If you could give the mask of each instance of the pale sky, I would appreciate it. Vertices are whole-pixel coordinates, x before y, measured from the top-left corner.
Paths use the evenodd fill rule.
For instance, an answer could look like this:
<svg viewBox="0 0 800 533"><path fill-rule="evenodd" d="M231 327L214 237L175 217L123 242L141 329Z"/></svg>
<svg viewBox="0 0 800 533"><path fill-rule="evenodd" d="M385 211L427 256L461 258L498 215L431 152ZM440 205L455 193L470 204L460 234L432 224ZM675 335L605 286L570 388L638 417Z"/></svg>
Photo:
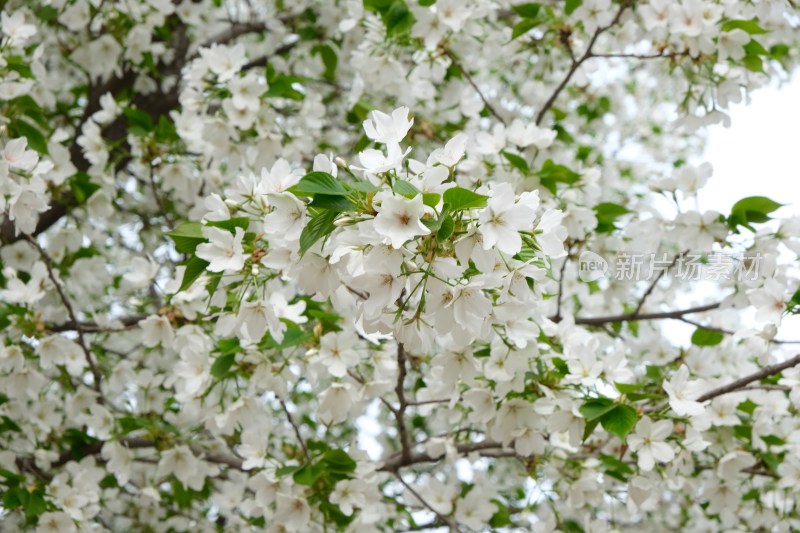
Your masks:
<svg viewBox="0 0 800 533"><path fill-rule="evenodd" d="M732 126L727 129L719 125L709 128L709 140L705 157L714 166L714 173L707 186L699 192L700 205L701 209L713 209L729 215L731 206L740 199L749 196L766 196L780 203L792 204L775 213L781 215L800 214L800 74L795 74L793 81L781 87L773 86L753 92L751 105L739 104L731 109Z"/></svg>

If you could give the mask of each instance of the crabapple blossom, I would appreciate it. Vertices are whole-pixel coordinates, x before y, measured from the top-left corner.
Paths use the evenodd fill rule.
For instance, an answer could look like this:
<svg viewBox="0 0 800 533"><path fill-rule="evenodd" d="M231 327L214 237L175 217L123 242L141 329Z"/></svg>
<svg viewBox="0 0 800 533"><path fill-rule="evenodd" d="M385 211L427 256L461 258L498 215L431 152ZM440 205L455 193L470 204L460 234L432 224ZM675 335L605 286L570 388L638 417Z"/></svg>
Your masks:
<svg viewBox="0 0 800 533"><path fill-rule="evenodd" d="M558 2L366 0L314 1L149 0L128 2L9 0L0 7L0 517L3 531L491 531L782 531L800 528L798 496L791 490L800 478L800 359L792 324L800 310L800 217L780 219L782 203L758 194L759 181L748 181L754 195L711 211L698 193L712 180L734 180L701 159L707 126L732 123L730 105L747 102L762 87L789 79L800 60L800 18L793 2L598 0Z"/></svg>

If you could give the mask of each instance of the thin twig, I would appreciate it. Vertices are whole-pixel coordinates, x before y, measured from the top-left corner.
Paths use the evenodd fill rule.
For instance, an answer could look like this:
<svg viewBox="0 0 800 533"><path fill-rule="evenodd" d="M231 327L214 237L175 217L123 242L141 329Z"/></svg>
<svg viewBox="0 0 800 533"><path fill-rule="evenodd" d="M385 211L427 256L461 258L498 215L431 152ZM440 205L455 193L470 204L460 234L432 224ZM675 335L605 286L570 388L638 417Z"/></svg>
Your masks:
<svg viewBox="0 0 800 533"><path fill-rule="evenodd" d="M592 50L596 42L600 35L618 23L623 13L631 3L627 0L623 0L620 5L619 9L614 18L608 25L598 28L592 37L583 55L579 59L574 59L574 54L569 46L568 50L573 59L570 68L565 76L545 103L539 112L535 120L536 126L541 124L547 111L553 106L557 98L567 85L580 66L587 60L593 56Z"/></svg>
<svg viewBox="0 0 800 533"><path fill-rule="evenodd" d="M618 315L594 317L575 317L574 321L576 325L601 325L611 323L631 321L642 321L666 319L681 319L684 315L688 314L704 312L719 308L722 302L713 303L681 310L649 313L629 313ZM555 317L550 318L556 322Z"/></svg>
<svg viewBox="0 0 800 533"><path fill-rule="evenodd" d="M676 265L678 261L688 253L688 250L676 255L672 262L665 268L663 268L651 283L640 299L634 311L634 314L638 314L643 307L647 299L653 291L658 283L663 277L669 269Z"/></svg>
<svg viewBox="0 0 800 533"><path fill-rule="evenodd" d="M311 459L310 455L304 440L301 435L299 428L296 424L286 404L283 400L279 400L281 406L283 410L286 415L289 422L292 427L307 460Z"/></svg>
<svg viewBox="0 0 800 533"><path fill-rule="evenodd" d="M405 421L405 412L408 406L405 396L404 388L404 384L407 373L405 349L402 343L397 342L397 353L398 375L395 390L399 404L396 410L393 411L396 421L401 447L401 455L404 461L411 459L411 445L410 436Z"/></svg>
<svg viewBox="0 0 800 533"><path fill-rule="evenodd" d="M445 49L444 54L450 59L452 63L461 73L476 92L483 102L486 107L493 116L503 124L507 125L505 120L497 111L485 96L474 80L465 68L460 63L449 49Z"/></svg>
<svg viewBox="0 0 800 533"><path fill-rule="evenodd" d="M80 326L80 322L69 299L67 297L53 269L53 260L49 255L42 247L35 238L28 234L24 234L25 238L29 242L37 249L45 264L49 277L53 284L58 294L60 299L67 310L69 316L72 323L76 325L75 331L77 332L80 346L84 354L93 376L93 387L100 395L99 400L102 404L104 401L101 385L102 376L89 349L84 335L84 331Z"/></svg>
<svg viewBox="0 0 800 533"><path fill-rule="evenodd" d="M800 353L794 357L781 363L767 366L759 371L734 381L726 385L717 388L699 397L696 401L701 402L729 393L738 391L746 387L751 383L758 381L800 364Z"/></svg>
<svg viewBox="0 0 800 533"><path fill-rule="evenodd" d="M561 317L561 312L563 296L563 285L566 266L569 260L569 257L572 250L572 245L570 245L561 267L558 282L557 307L555 318L555 322L560 321Z"/></svg>
<svg viewBox="0 0 800 533"><path fill-rule="evenodd" d="M419 493L404 480L400 474L396 474L397 478L404 487L423 505L437 516L441 520L447 524L451 531L460 532L460 529L452 517L445 516L438 511L424 499L422 497Z"/></svg>
<svg viewBox="0 0 800 533"><path fill-rule="evenodd" d="M401 468L407 466L424 463L437 462L441 458L435 458L431 456L426 452L412 453L405 459L401 453L397 453L392 455L382 462L383 464L378 471L395 472ZM477 451L496 450L503 450L505 446L501 443L489 440L484 441L456 444L456 451L463 455Z"/></svg>

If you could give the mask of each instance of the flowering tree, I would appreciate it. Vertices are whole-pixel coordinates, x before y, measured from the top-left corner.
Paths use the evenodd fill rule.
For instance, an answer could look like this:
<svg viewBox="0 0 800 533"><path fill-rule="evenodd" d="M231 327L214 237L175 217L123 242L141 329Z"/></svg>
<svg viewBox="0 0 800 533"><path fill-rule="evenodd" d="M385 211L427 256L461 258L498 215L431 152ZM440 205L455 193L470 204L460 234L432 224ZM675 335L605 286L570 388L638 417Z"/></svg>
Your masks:
<svg viewBox="0 0 800 533"><path fill-rule="evenodd" d="M800 528L800 358L780 320L800 310L796 256L800 249L800 219L771 220L780 203L758 196L741 199L728 214L696 209L695 194L712 172L698 161L705 125L727 121L726 108L773 79L786 77L797 62L800 15L791 1L576 0L510 3L506 0L174 1L3 1L0 53L0 210L3 214L0 289L0 519L3 531L360 531L513 529L551 531L790 530ZM694 328L683 340L675 322Z"/></svg>

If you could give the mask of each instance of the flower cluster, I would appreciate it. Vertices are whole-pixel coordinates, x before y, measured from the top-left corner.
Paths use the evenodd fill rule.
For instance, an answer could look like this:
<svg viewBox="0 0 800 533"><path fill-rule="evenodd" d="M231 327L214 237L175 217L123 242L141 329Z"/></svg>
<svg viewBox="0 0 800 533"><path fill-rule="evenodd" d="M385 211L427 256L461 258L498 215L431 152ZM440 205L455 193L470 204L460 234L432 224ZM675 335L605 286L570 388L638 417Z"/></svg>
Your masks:
<svg viewBox="0 0 800 533"><path fill-rule="evenodd" d="M0 13L0 516L4 529L62 533L82 531L342 531L451 530L456 531L787 530L800 528L800 503L792 489L800 478L800 358L793 349L791 315L799 314L800 218L772 219L781 204L763 196L745 197L724 213L700 209L697 195L714 171L699 159L703 126L729 120L725 110L771 80L788 77L799 58L798 11L787 3L702 0L573 0L562 2L359 0L336 2L8 0ZM581 275L581 259L643 255L660 258L660 273L649 278ZM714 256L736 256L750 275L719 278L711 291L699 291L696 279L671 275L688 256L707 265Z"/></svg>

